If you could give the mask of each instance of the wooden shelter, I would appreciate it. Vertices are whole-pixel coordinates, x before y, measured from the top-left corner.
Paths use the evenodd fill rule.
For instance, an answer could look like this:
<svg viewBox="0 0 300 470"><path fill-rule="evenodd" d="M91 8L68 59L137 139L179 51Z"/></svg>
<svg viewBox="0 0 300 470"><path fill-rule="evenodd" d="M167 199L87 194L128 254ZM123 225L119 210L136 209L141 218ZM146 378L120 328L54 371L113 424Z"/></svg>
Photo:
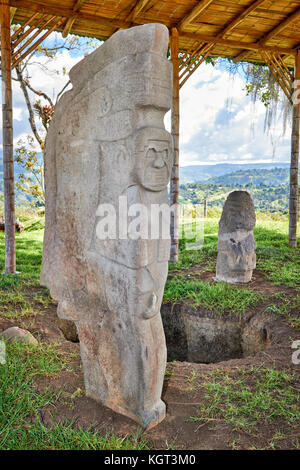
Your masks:
<svg viewBox="0 0 300 470"><path fill-rule="evenodd" d="M173 91L172 130L175 144L174 163L171 186L171 203L178 202L179 132L179 90L206 58L210 56L232 58L235 62L242 61L259 62L267 65L288 98L293 104L293 117L290 198L290 229L289 238L291 246L296 246L298 166L299 153L300 107L298 95L300 85L300 1L290 0L110 0L0 0L2 85L3 89L3 152L6 231L6 272L15 272L14 196L11 72L14 67L23 60L53 31L61 31L64 38L70 33L104 39L109 37L118 30L147 23L157 22L165 24L170 30L170 46L174 72ZM177 215L175 214L171 225L172 241L171 260L176 261L178 254L178 242L176 233ZM10 34L10 22L20 25L14 33Z"/></svg>

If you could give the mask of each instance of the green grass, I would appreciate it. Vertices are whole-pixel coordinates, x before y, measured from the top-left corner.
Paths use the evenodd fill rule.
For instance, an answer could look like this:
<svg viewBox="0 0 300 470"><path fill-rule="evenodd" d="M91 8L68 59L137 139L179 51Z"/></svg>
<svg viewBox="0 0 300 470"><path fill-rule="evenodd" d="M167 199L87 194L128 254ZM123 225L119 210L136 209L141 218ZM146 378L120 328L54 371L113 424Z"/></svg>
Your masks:
<svg viewBox="0 0 300 470"><path fill-rule="evenodd" d="M254 305L262 299L262 295L253 291L224 283L210 284L202 281L192 280L188 280L185 275L178 275L172 279L167 281L164 294L164 302L173 302L181 300L188 299L196 306L201 306L211 311L220 315L225 313L242 314L251 306Z"/></svg>
<svg viewBox="0 0 300 470"><path fill-rule="evenodd" d="M0 450L37 449L115 449L148 449L148 444L137 435L128 436L124 438L111 434L102 435L98 432L91 429L85 430L75 426L75 423L61 423L45 427L40 418L41 409L46 406L54 407L60 397L60 393L47 388L42 392L38 392L34 384L34 377L58 377L63 371L68 369L73 358L71 354L62 352L57 344L42 344L34 346L14 341L6 344L6 364L0 366Z"/></svg>
<svg viewBox="0 0 300 470"><path fill-rule="evenodd" d="M265 272L268 279L278 285L285 285L291 287L300 287L300 258L299 249L290 248L288 245L288 221L259 220L255 232L255 237L257 244L257 269ZM298 245L300 242L298 237Z"/></svg>
<svg viewBox="0 0 300 470"><path fill-rule="evenodd" d="M20 287L26 287L39 286L40 271L42 255L43 229L39 230L30 232L25 231L21 233L16 233L16 248L17 270L21 273L17 276L19 280L13 281L10 276L7 281L0 280L0 289L4 283L7 282L15 283L10 286L15 288ZM4 235L2 231L0 234L0 271L3 272L5 264L5 248Z"/></svg>
<svg viewBox="0 0 300 470"><path fill-rule="evenodd" d="M300 293L294 296L283 294L285 293L278 293L270 298L270 303L265 309L265 313L272 313L284 317L293 328L300 330L300 317L296 315L300 313Z"/></svg>
<svg viewBox="0 0 300 470"><path fill-rule="evenodd" d="M288 243L288 220L285 216L274 220L266 215L260 214L254 231L257 245L257 269L265 273L267 279L278 285L285 285L291 287L300 287L300 256L299 249L289 248ZM204 244L202 249L194 251L185 251L185 240L180 240L181 251L179 255L179 262L170 266L170 273L181 272L189 267L200 265L202 272L215 270L217 251L218 229L218 218L209 218L205 220L204 231ZM300 244L300 238L298 238L298 244Z"/></svg>
<svg viewBox="0 0 300 470"><path fill-rule="evenodd" d="M255 426L262 424L267 426L273 423L285 423L292 429L297 428L300 418L300 391L296 384L296 377L285 372L272 369L251 368L251 369L240 368L229 372L225 370L217 370L205 375L192 374L188 381L191 389L201 389L203 393L203 403L198 409L196 415L191 417L190 421L208 422L212 423L222 421L230 426L235 430L244 430L248 431Z"/></svg>
<svg viewBox="0 0 300 470"><path fill-rule="evenodd" d="M257 267L272 284L293 287L294 293L278 293L267 298L247 285L243 288L222 283L207 283L198 278L204 272L214 273L217 253L218 218L208 218L205 222L205 233L203 249L187 252L184 241L180 241L181 250L179 262L170 266L170 273L165 289L164 302L176 302L186 298L190 303L221 315L231 313L239 315L264 300L266 312L278 315L285 319L295 328L300 328L300 291L296 291L300 284L300 269L299 250L288 248L288 223L286 218L273 218L259 216L255 230L255 237L257 244ZM7 345L8 362L0 367L0 449L147 449L150 445L138 434L124 438L111 434L102 435L93 429L80 429L74 422L55 424L46 428L40 418L40 412L46 406L54 409L61 397L60 393L49 388L39 393L34 384L36 378L47 377L54 378L70 368L72 357L61 351L58 344L41 344L36 347L13 342ZM293 429L299 417L299 392L295 388L294 377L283 372L272 369L238 369L234 372L217 371L201 377L196 375L189 378L190 387L203 390L203 404L191 419L200 423L222 421L237 429L249 430L260 423L271 424L278 421L277 441L282 438L280 431L282 421ZM17 270L21 272L18 276L0 276L0 316L15 320L20 327L24 321L33 321L34 315L41 312L52 302L47 289L39 287L44 218L25 213L19 215L25 226L25 232L17 234ZM4 234L0 232L0 271L4 271ZM172 376L173 370L170 366L166 371L166 377ZM69 406L76 402L69 396Z"/></svg>

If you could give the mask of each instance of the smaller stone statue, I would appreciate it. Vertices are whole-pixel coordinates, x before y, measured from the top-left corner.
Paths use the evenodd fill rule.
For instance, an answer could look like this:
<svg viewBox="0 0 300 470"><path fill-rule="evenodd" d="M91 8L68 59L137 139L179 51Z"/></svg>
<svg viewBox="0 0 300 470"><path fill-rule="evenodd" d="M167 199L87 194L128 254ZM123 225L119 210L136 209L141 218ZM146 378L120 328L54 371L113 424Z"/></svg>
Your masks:
<svg viewBox="0 0 300 470"><path fill-rule="evenodd" d="M245 190L234 191L229 194L225 203L219 224L218 241L218 252L216 272L216 281L224 281L228 283L246 283L251 281L253 269L256 267L256 255L255 251L256 247L253 231L256 221L255 209L250 194L246 191Z"/></svg>

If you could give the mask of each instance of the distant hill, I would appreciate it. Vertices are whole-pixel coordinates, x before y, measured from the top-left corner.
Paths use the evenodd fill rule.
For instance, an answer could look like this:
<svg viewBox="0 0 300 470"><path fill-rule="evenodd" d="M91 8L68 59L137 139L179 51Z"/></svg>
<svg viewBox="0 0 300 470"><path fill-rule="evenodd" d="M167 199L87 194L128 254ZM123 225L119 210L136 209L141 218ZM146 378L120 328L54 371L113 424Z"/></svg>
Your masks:
<svg viewBox="0 0 300 470"><path fill-rule="evenodd" d="M233 164L227 163L211 165L200 165L188 166L180 167L180 183L182 184L198 182L205 182L209 179L233 173L239 171L251 170L256 169L267 169L278 168L289 169L290 164L286 162L284 163L275 162L273 163L264 163L242 164Z"/></svg>
<svg viewBox="0 0 300 470"><path fill-rule="evenodd" d="M26 202L30 199L28 195L27 195L21 191L15 189L16 204L21 205L26 204ZM3 172L2 151L0 151L0 194L2 193L3 194L4 189ZM19 173L24 173L24 171L20 165L15 163L14 168L15 177L15 181L17 181Z"/></svg>
<svg viewBox="0 0 300 470"><path fill-rule="evenodd" d="M289 168L277 168L265 169L252 169L235 171L235 172L220 176L208 179L205 183L208 184L237 185L254 185L275 186L279 186L283 184L289 185Z"/></svg>
<svg viewBox="0 0 300 470"><path fill-rule="evenodd" d="M252 188L253 197L256 207L262 210L286 210L288 206L289 163L276 163L267 164L263 163L243 164L230 164L200 165L180 167L180 198L181 202L202 202L203 198L207 198L213 206L222 206L229 191L241 187ZM16 190L16 200L17 204L24 204L27 198L25 194ZM3 193L3 174L2 153L0 150L0 193ZM23 170L20 166L15 164L15 180ZM265 186L269 187L264 190Z"/></svg>

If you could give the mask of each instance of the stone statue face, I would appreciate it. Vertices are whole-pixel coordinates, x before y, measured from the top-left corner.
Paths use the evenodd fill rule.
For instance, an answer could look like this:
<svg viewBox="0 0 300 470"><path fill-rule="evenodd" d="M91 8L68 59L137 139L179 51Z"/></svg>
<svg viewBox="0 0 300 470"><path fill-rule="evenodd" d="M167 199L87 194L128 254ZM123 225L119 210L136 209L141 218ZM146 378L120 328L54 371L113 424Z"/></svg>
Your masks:
<svg viewBox="0 0 300 470"><path fill-rule="evenodd" d="M153 147L149 147L146 156L145 160L146 164L143 177L141 183L146 189L154 190L159 191L165 188L169 182L170 176L170 166L169 159L170 161L169 151L168 147L161 150L158 148L162 145L153 145Z"/></svg>
<svg viewBox="0 0 300 470"><path fill-rule="evenodd" d="M150 135L153 133L153 139L149 138L142 130L138 138L138 146L139 150L137 155L136 168L136 176L139 184L146 189L152 191L161 191L167 187L171 174L173 155L172 146L169 135L166 131L159 129L152 129L151 134L148 129L147 134Z"/></svg>

